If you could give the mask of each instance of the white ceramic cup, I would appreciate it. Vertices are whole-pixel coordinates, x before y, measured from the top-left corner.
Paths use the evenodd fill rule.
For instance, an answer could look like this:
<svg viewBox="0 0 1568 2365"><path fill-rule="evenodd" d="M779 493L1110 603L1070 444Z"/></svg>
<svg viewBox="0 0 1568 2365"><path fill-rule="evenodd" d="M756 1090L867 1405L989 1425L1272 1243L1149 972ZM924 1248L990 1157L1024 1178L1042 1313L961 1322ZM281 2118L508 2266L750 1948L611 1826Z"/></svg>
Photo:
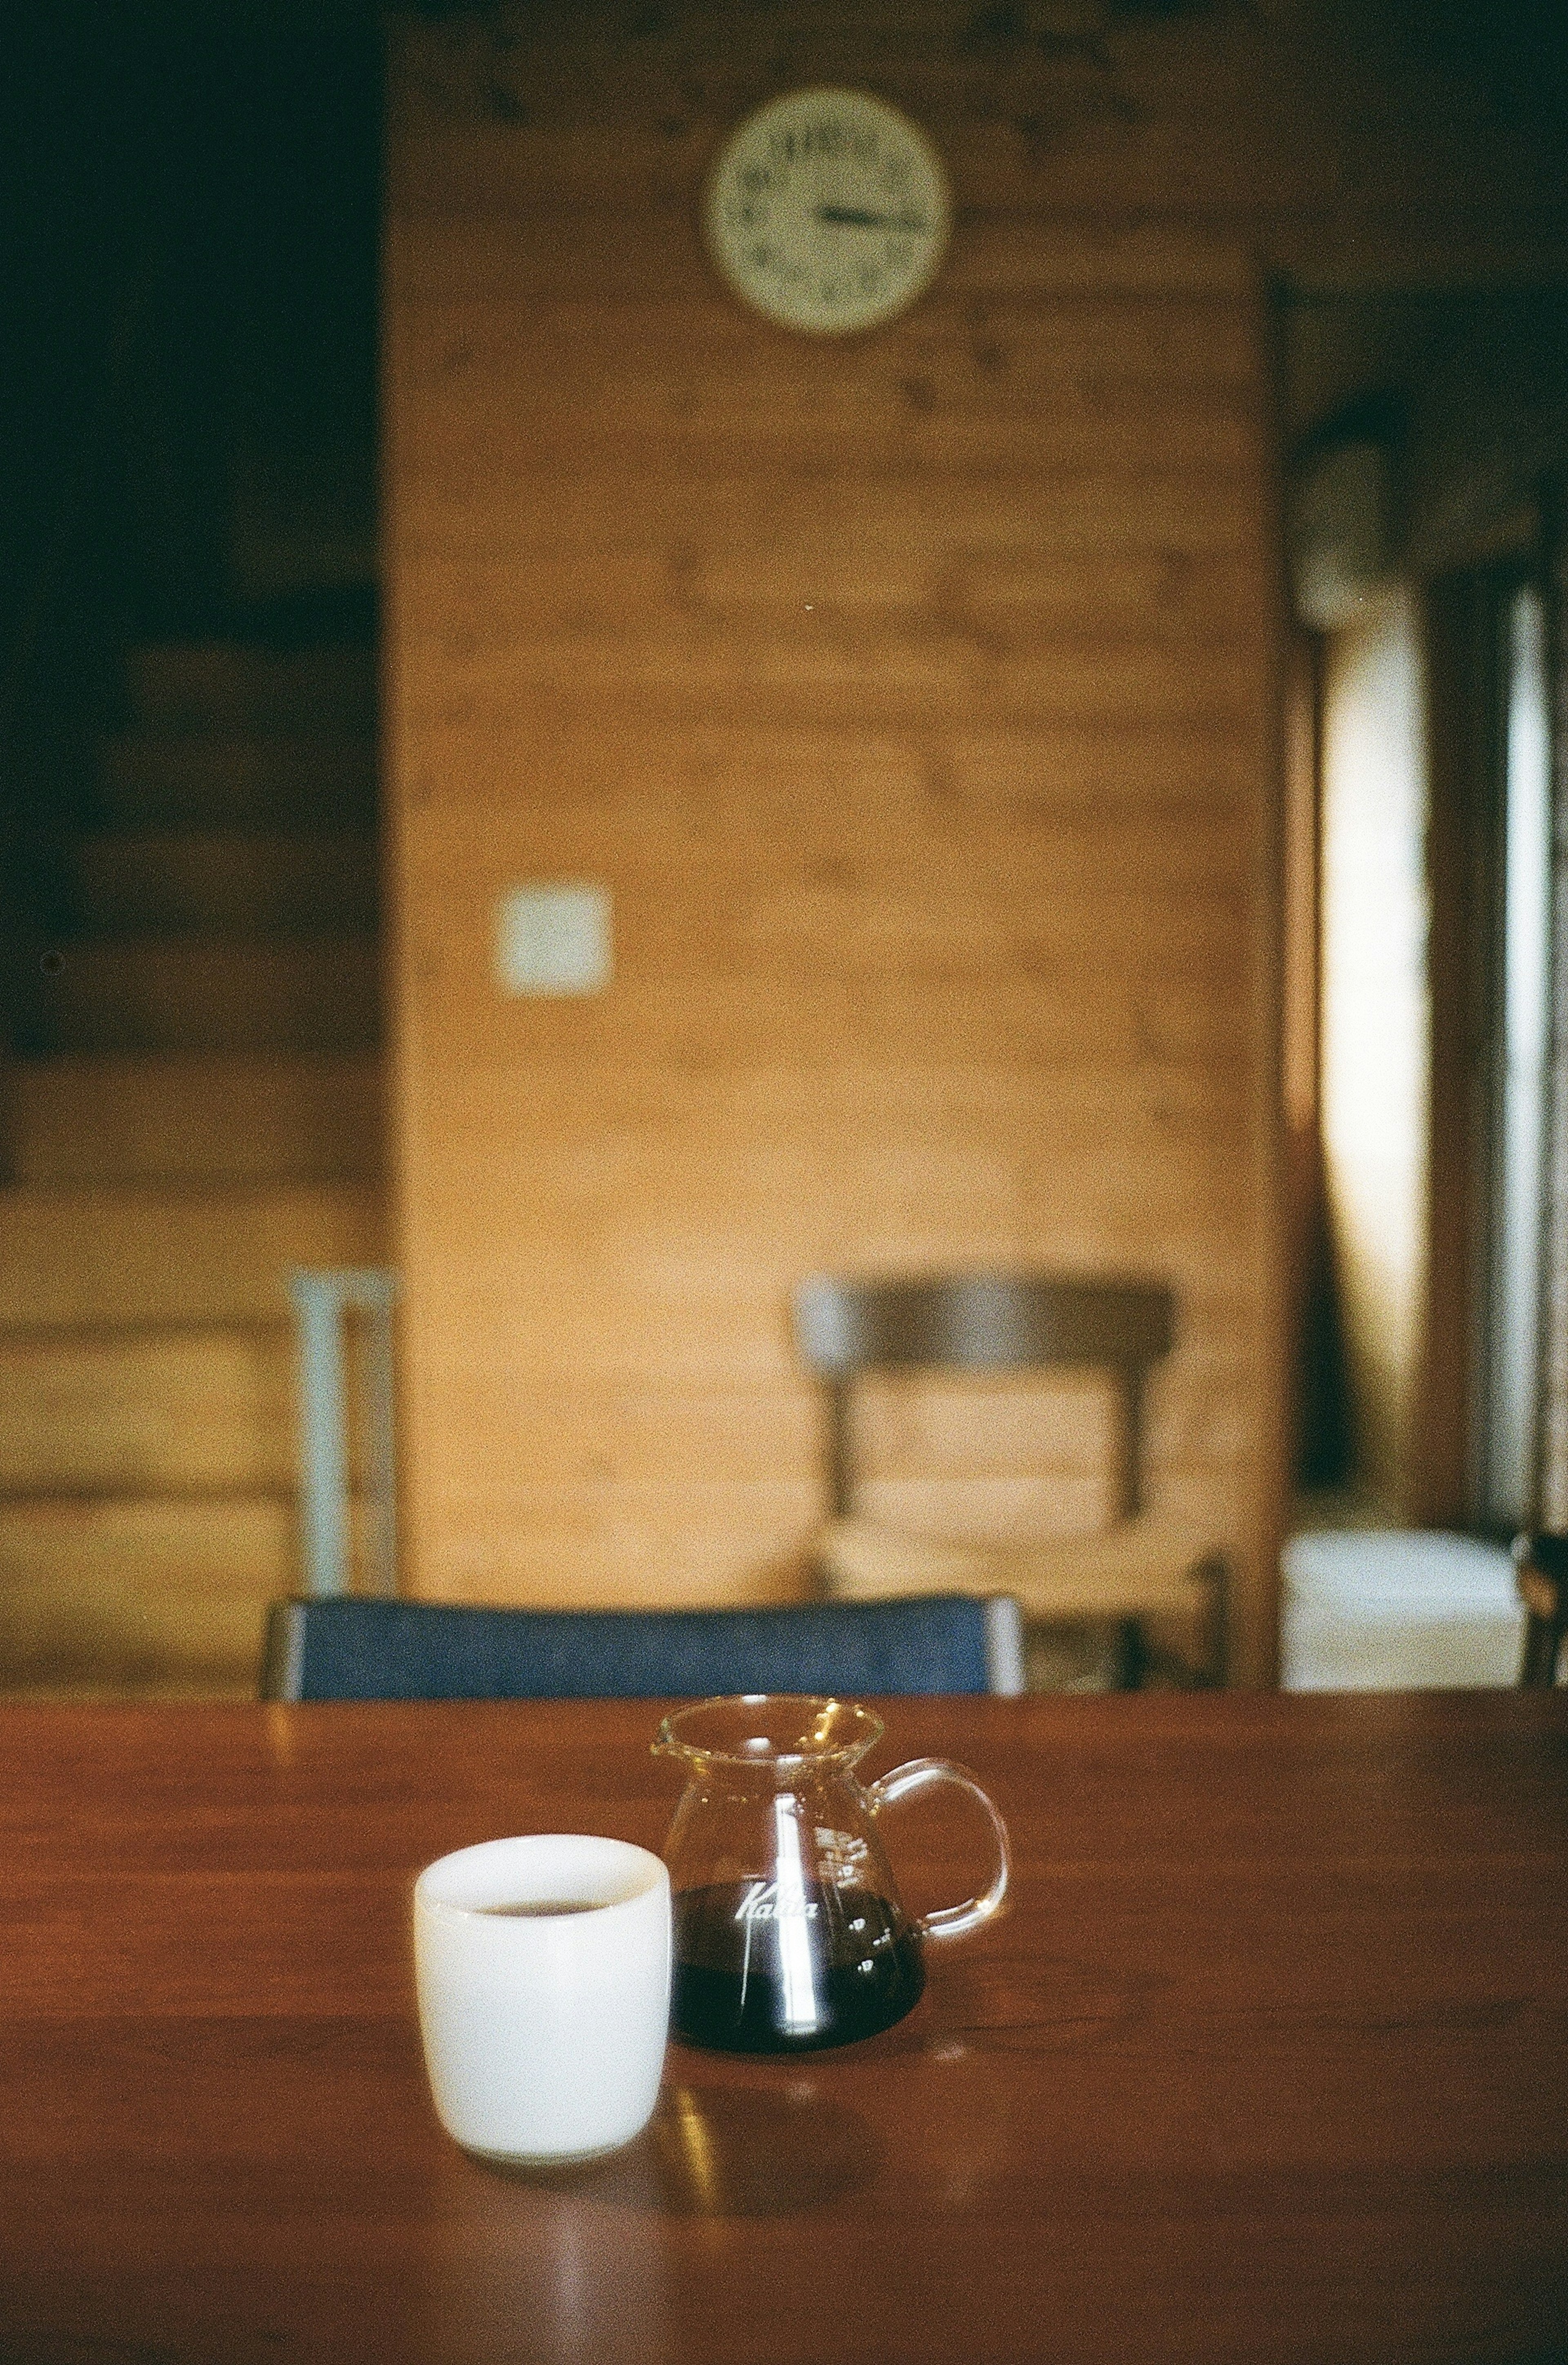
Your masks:
<svg viewBox="0 0 1568 2365"><path fill-rule="evenodd" d="M656 2101L667 2034L672 1966L669 1876L660 1857L628 1843L593 1835L542 1834L496 1840L455 1851L426 1867L415 1884L413 1911L416 1978L424 2052L438 2116L457 2143L474 2153L506 2161L546 2162L594 2157L630 2141L646 2124Z"/></svg>

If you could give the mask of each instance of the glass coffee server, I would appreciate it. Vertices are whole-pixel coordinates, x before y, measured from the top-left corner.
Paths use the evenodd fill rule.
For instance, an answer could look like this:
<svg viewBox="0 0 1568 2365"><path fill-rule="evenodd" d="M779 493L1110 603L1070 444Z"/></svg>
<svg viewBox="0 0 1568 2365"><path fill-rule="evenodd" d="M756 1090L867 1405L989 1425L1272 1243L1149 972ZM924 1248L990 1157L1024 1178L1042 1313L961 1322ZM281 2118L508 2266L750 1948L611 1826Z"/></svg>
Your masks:
<svg viewBox="0 0 1568 2365"><path fill-rule="evenodd" d="M840 2045L890 2027L917 2003L924 1987L924 1942L961 1936L997 1912L1006 1894L1009 1865L1006 1832L994 1805L970 1773L942 1759L915 1758L864 1788L854 1768L882 1735L882 1721L864 1706L816 1696L755 1696L706 1701L666 1717L653 1749L681 1763L687 1780L664 1850L674 1893L674 2028L683 2039L740 2052L794 2052ZM955 1785L979 1801L993 1831L997 1865L988 1889L963 1903L918 1916L905 1911L877 1827L883 1810L935 1784Z"/></svg>

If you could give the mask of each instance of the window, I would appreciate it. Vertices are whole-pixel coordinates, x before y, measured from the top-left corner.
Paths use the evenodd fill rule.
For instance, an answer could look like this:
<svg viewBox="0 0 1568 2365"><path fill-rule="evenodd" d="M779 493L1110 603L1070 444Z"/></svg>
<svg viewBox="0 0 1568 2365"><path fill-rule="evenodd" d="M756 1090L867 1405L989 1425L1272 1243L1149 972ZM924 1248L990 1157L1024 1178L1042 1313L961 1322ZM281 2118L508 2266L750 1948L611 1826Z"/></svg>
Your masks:
<svg viewBox="0 0 1568 2365"><path fill-rule="evenodd" d="M1490 1176L1478 1446L1477 1507L1483 1523L1504 1530L1529 1523L1535 1489L1535 1408L1539 1381L1548 1068L1551 838L1549 701L1544 606L1538 589L1528 584L1512 591L1501 617L1502 798L1498 835L1495 988L1494 996Z"/></svg>

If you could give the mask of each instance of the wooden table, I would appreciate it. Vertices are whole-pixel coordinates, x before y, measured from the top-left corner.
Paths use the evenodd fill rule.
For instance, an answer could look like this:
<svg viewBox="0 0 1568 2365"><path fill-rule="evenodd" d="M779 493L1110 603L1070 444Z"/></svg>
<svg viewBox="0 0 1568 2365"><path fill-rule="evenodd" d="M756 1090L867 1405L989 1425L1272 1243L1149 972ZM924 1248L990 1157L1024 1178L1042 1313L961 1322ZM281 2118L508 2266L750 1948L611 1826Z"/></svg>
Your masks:
<svg viewBox="0 0 1568 2365"><path fill-rule="evenodd" d="M960 1756L993 1787L1016 1844L1014 1910L977 1938L932 1956L927 1998L906 2022L860 2047L792 2061L734 2060L672 2046L659 2115L635 2146L597 2168L528 2181L474 2165L441 2135L426 2098L412 2009L406 1921L412 1872L447 1847L530 1827L601 1830L658 1846L676 1795L672 1769L648 1757L649 1703L283 1709L12 1709L0 1712L0 2356L8 2360L583 2360L583 2365L1020 2359L1509 2360L1568 2358L1568 1696L1496 1694L1304 1699L1212 1696L890 1702L877 1766L926 1750ZM968 1831L909 1812L896 1837L913 1904L959 1892Z"/></svg>

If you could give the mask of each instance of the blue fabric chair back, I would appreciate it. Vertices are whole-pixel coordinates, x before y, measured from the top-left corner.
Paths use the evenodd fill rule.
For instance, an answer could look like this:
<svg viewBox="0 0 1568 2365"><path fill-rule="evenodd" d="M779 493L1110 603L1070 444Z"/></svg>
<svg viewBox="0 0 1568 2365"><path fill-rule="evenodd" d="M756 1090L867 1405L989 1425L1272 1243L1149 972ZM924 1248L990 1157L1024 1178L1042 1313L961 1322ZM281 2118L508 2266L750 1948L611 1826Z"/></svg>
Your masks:
<svg viewBox="0 0 1568 2365"><path fill-rule="evenodd" d="M292 1599L271 1606L262 1697L286 1700L489 1699L512 1698L693 1697L766 1691L847 1694L1012 1693L1024 1688L1019 1605L1009 1597L925 1597L902 1600L698 1611L561 1611L462 1607L357 1597Z"/></svg>

